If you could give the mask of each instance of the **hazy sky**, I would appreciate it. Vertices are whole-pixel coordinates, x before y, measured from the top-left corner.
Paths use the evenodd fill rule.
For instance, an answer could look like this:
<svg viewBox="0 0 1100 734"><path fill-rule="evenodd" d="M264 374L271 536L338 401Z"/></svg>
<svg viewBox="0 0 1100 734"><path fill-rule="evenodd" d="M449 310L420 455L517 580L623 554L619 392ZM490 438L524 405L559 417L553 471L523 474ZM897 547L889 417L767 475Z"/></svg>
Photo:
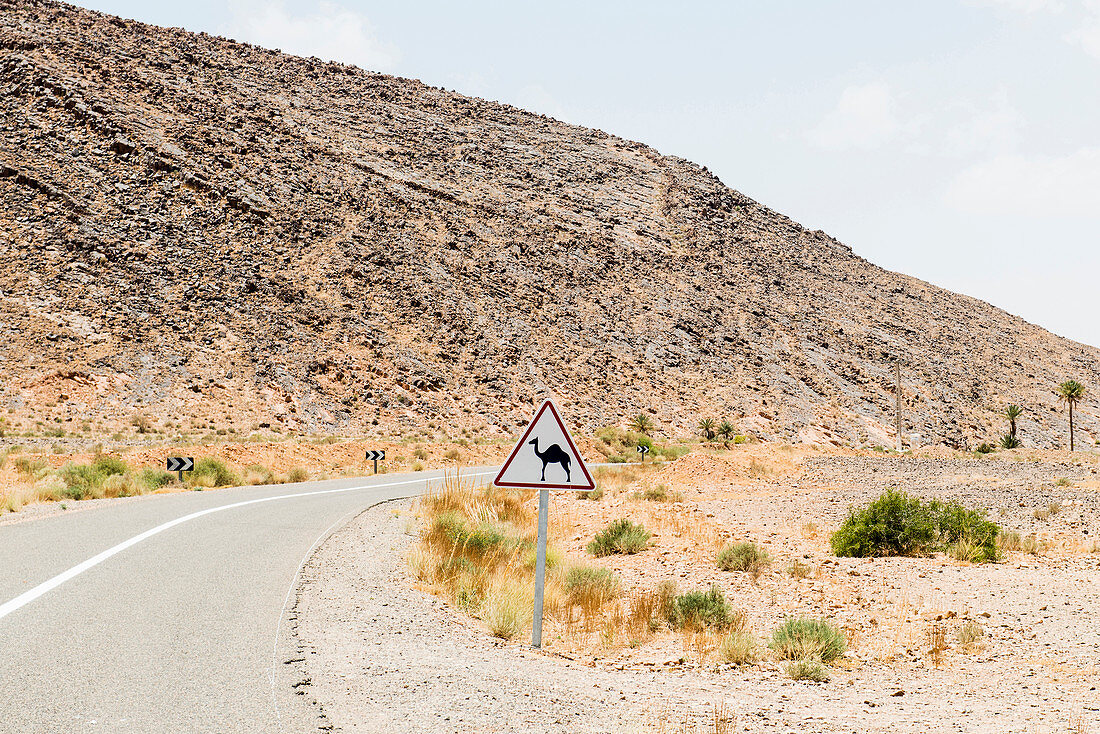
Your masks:
<svg viewBox="0 0 1100 734"><path fill-rule="evenodd" d="M83 0L86 6L140 20L225 35L294 53L330 58L505 102L640 141L705 165L730 186L814 229L821 228L875 263L986 300L1071 338L1100 346L1100 0L924 0L920 2L784 0L695 3L504 2L500 3L218 0L154 3L143 0Z"/></svg>

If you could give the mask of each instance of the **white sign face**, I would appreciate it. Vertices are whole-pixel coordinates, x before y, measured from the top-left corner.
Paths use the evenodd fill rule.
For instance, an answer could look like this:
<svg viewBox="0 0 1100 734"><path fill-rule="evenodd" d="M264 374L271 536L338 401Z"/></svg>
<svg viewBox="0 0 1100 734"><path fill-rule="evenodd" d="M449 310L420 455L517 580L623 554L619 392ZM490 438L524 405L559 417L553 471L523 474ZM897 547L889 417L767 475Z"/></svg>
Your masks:
<svg viewBox="0 0 1100 734"><path fill-rule="evenodd" d="M576 448L552 401L547 400L541 406L521 438L511 452L494 481L495 486L545 489L590 490L596 487L579 452Z"/></svg>

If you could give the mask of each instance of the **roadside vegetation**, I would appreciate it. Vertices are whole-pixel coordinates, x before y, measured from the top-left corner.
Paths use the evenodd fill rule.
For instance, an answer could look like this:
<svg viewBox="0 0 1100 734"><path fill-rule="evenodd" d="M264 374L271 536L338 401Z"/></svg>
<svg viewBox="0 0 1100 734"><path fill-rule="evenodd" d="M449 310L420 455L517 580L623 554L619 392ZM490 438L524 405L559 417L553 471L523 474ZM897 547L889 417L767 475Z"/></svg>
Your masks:
<svg viewBox="0 0 1100 734"><path fill-rule="evenodd" d="M998 560L997 538L1001 530L997 524L987 519L983 511L966 509L957 503L924 502L919 498L894 489L889 489L865 508L852 511L842 525L831 537L830 544L836 556L859 557L890 556L921 556L943 551L960 560L977 563Z"/></svg>
<svg viewBox="0 0 1100 734"><path fill-rule="evenodd" d="M748 614L737 606L719 585L680 589L671 578L627 586L614 567L602 566L624 547L640 552L649 546L651 531L626 517L610 523L588 543L583 555L563 553L573 531L572 524L554 525L563 513L551 513L545 585L543 641L547 649L591 650L599 658L614 650L672 643L684 651L681 663L690 660L699 665L751 666L770 659L791 667L791 676L801 680L827 680L829 667L846 652L844 633L827 620L805 619L789 620L772 632L766 645L754 631ZM407 556L410 573L428 590L448 600L456 608L482 621L489 634L505 639L525 639L530 632L533 598L537 511L536 491L482 487L451 474L440 488L420 498L413 508L420 537ZM751 542L728 546L722 555L730 567L747 572L766 570L772 563L766 552ZM601 481L613 485L609 470L601 470Z"/></svg>

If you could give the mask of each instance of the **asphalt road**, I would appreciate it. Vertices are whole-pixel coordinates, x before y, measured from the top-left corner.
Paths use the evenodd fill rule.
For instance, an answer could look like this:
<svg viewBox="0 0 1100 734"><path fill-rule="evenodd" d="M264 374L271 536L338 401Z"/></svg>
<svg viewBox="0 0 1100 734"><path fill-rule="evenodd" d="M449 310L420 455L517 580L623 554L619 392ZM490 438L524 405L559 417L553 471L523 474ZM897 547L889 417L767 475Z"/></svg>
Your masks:
<svg viewBox="0 0 1100 734"><path fill-rule="evenodd" d="M421 473L147 496L93 509L0 526L0 732L296 732L317 730L314 714L294 692L284 670L286 627L282 620L299 568L313 547L329 533L374 503L421 493L440 472Z"/></svg>

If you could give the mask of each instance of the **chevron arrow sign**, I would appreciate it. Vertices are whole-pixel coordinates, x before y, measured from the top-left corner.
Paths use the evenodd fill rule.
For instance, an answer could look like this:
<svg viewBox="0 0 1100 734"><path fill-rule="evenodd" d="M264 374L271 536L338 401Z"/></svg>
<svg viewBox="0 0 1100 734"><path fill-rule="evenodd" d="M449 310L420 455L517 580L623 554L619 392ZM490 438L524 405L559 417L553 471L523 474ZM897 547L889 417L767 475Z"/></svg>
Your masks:
<svg viewBox="0 0 1100 734"><path fill-rule="evenodd" d="M367 450L366 453L366 460L370 461L374 461L385 460L386 456L386 452L383 450Z"/></svg>
<svg viewBox="0 0 1100 734"><path fill-rule="evenodd" d="M190 457L169 457L167 460L167 470L179 472L186 471L192 471L194 467L194 460Z"/></svg>

